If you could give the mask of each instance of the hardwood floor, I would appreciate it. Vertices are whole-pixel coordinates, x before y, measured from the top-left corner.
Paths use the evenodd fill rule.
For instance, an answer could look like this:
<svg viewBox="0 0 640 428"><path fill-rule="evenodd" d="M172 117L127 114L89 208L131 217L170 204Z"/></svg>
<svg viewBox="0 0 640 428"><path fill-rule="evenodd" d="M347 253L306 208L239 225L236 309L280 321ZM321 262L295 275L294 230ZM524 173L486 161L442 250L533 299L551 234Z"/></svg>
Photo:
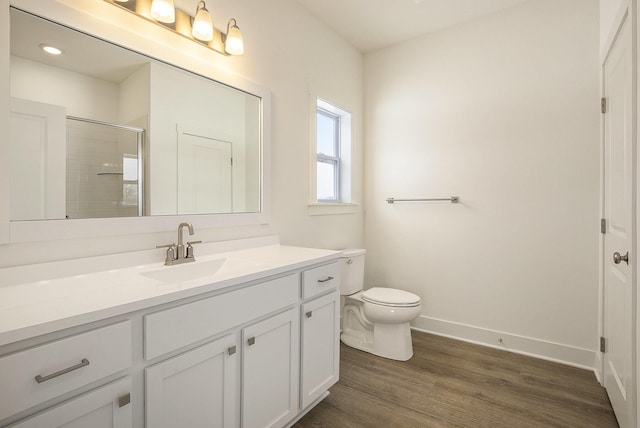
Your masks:
<svg viewBox="0 0 640 428"><path fill-rule="evenodd" d="M399 362L385 359L341 345L340 381L330 389L331 394L297 423L293 427L363 428L458 427L595 427L602 428L618 426L605 391L598 383L593 372L516 354L419 332L413 332L414 356L407 362Z"/></svg>

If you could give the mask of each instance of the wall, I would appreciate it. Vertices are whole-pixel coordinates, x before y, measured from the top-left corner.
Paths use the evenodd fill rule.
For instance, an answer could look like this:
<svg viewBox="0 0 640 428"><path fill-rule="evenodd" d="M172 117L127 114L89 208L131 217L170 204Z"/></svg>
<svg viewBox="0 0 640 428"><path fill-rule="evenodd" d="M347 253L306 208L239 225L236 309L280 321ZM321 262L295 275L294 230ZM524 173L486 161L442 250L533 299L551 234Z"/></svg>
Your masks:
<svg viewBox="0 0 640 428"><path fill-rule="evenodd" d="M144 29L123 27L122 32L130 32L137 37L158 36L154 39L170 44L165 48L153 47L152 51L158 53L174 49L186 58L196 58L204 69L217 69L231 81L238 75L270 89L272 95L271 114L271 222L267 225L242 226L202 229L195 223L197 239L214 241L278 233L283 243L328 248L361 246L363 238L363 217L361 208L354 214L344 215L308 216L309 144L309 87L326 88L329 93L340 94L343 106L354 114L356 160L354 169L355 193L358 202L362 200L362 55L292 0L278 0L267 2L255 0L240 0L215 5L214 16L220 17L216 24L220 29L226 23L221 20L236 17L245 39L246 53L241 57L226 57L196 46L153 26ZM53 260L146 249L175 240L175 229L179 221L169 217L153 224L163 224L160 232L136 233L136 221L122 220L115 226L111 223L96 223L95 229L101 236L52 241L26 242L0 245L0 267ZM101 2L70 1L64 2L75 9L64 18L82 27L85 22L84 12L91 13L103 6ZM35 10L45 10L63 7L55 4L54 0L17 0ZM7 33L3 25L0 58L8 57ZM196 0L176 1L177 6L190 11L195 10ZM7 200L3 200L0 220L5 217ZM7 135L7 125L0 121L0 133ZM0 178L0 191L7 179L3 174ZM8 6L8 0L1 0L2 9ZM7 110L5 96L0 107ZM0 19L7 20L4 9ZM136 21L136 25L146 26L142 21Z"/></svg>
<svg viewBox="0 0 640 428"><path fill-rule="evenodd" d="M117 122L119 89L117 84L60 68L50 66L23 58L11 56L11 96L28 99L49 104L66 106L68 115L113 123Z"/></svg>
<svg viewBox="0 0 640 428"><path fill-rule="evenodd" d="M423 300L423 313L416 323L417 327L495 346L499 346L593 368L597 329L599 158L598 32L598 5L596 0L536 0L444 31L365 55L366 214L367 284L402 288L419 294ZM462 203L385 203L387 197L437 197L459 195Z"/></svg>

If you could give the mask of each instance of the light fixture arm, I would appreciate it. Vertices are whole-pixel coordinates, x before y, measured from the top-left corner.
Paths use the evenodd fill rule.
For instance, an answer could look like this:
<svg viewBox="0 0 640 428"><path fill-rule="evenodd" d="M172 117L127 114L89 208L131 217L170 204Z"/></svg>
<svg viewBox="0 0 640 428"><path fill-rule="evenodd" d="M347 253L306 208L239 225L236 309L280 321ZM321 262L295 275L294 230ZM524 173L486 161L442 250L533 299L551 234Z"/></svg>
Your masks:
<svg viewBox="0 0 640 428"><path fill-rule="evenodd" d="M227 26L227 30L226 33L229 34L230 27L232 27L231 24L233 21L233 27L239 28L237 26L236 18L231 18L228 22Z"/></svg>

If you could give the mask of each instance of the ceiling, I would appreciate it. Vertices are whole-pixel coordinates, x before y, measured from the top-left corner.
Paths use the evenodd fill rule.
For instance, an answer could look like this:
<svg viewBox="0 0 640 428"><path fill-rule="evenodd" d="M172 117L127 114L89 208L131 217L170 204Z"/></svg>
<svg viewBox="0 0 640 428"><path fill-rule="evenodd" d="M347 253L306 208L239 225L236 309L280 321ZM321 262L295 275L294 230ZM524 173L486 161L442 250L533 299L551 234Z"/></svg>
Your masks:
<svg viewBox="0 0 640 428"><path fill-rule="evenodd" d="M133 52L95 38L87 36L51 22L16 9L11 9L11 44L10 51L12 55L60 68L95 77L100 79L118 83L127 78L130 74L141 66L148 63L149 59ZM44 53L39 47L41 43L53 45L63 50L63 55L53 56Z"/></svg>
<svg viewBox="0 0 640 428"><path fill-rule="evenodd" d="M528 0L296 0L322 21L362 52L369 52L467 21L522 3Z"/></svg>

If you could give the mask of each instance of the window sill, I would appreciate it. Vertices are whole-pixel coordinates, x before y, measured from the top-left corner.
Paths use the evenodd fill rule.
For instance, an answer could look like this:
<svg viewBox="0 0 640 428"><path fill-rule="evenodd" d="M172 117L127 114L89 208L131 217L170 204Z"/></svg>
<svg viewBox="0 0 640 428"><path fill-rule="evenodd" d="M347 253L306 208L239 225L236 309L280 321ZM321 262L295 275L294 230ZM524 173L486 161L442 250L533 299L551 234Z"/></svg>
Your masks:
<svg viewBox="0 0 640 428"><path fill-rule="evenodd" d="M308 213L313 216L318 215L331 215L354 214L359 211L359 205L352 203L309 203L308 208Z"/></svg>

